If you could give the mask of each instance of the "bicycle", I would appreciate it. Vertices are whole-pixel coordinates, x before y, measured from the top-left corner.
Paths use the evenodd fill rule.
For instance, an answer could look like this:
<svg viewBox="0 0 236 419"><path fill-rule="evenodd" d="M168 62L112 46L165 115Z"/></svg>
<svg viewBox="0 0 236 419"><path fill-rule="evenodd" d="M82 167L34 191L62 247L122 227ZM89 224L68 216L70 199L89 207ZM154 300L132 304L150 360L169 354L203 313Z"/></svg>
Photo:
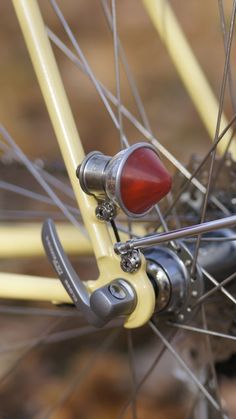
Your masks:
<svg viewBox="0 0 236 419"><path fill-rule="evenodd" d="M119 326L123 319L125 328L132 329L148 324L161 342L157 358L161 358L164 347L168 349L197 387L190 409L190 415L205 417L227 417L220 400L212 358L208 365L198 366L196 376L171 345L178 329L205 334L208 322L206 315L214 306L219 307L221 301L214 302L215 293L220 291L230 302L226 308L227 323L217 332L209 328L205 344L209 355L212 351L209 336L217 336L234 341L235 337L229 332L233 322L235 298L232 290L228 291L224 286L233 281L235 275L234 252L234 202L231 188L228 193L218 189L222 183L221 173L233 179L234 160L227 154L228 150L235 154L233 125L235 121L235 115L229 123L223 113L224 95L227 79L231 80L229 65L236 6L233 2L229 34L224 37L226 53L225 68L218 112L215 99L181 34L178 24L167 2L143 1L172 53L177 52L174 59L187 85L193 90L194 100L200 111L214 142L201 163L193 161L191 169L186 168L174 158L154 136L151 131L133 80L133 89L143 121L142 125L121 103L120 86L119 54L127 66L116 28L116 8L113 0L111 12L106 2L101 2L113 35L115 55L117 92L115 97L95 77L55 1L51 3L75 50L75 54L49 29L45 29L36 1L14 0L14 4L59 143L63 157L82 217L91 242L74 228L81 228L77 220L78 212L68 204L63 204L59 194L52 191L51 183L61 192L71 194L62 181L29 160L16 144L5 128L0 128L3 139L1 147L5 153L13 152L13 157L23 163L49 195L47 200L32 190L28 195L50 204L53 200L75 227L63 226L61 235L66 243L61 245L52 221L44 221L43 240L47 255L61 281L4 273L0 274L1 298L48 301L75 304L92 327L85 327L84 333L89 333L96 326L107 328ZM119 130L122 152L112 157L96 152L84 155L48 38L68 55L76 65L86 72L106 106L113 122ZM24 227L25 246L22 244L22 229L15 225L2 232L5 245L1 251L4 256L24 255L28 256L42 253L39 238L36 234L37 226ZM65 254L66 249L75 253L93 250L100 274L97 280L81 281ZM179 189L173 198L170 193L160 208L159 200L169 192L171 184L170 177L153 146L182 172L175 178ZM128 146L123 125L124 117L128 118L151 144L140 142L136 145ZM42 336L25 345L24 358L33 348L57 337L49 335L58 325L58 321L51 324ZM147 232L157 219L156 233L152 234L136 229L136 219L148 212L154 206L154 210L150 219L145 218ZM133 221L127 227L116 223L116 213L119 208ZM153 171L160 173L161 183L155 184L147 178L144 186L140 185L140 178L153 174L150 169L153 165ZM137 175L131 177L130 188L127 195L126 186L130 179L130 171L136 171L137 161L145 163ZM222 146L223 158L215 163L216 145ZM65 311L58 308L58 315L73 316L77 309ZM222 347L223 359L234 351L234 347ZM181 65L187 63L193 69L189 83L189 72ZM101 348L101 353L114 338L113 333ZM118 118L109 104L109 100L117 107ZM203 169L208 170L210 181L206 183ZM2 181L1 187L10 190L9 182ZM132 410L133 417L137 416L134 396ZM211 304L204 308L203 302L211 296ZM129 349L132 354L132 337L128 334ZM147 192L149 187L156 196L155 200ZM173 210L185 215L183 221ZM190 324L194 316L197 322L194 326ZM142 383L136 384L133 396ZM224 14L220 14L225 31ZM14 192L27 193L15 187ZM206 284L207 280L215 286L210 288ZM199 93L204 86L204 99ZM140 186L144 198L140 201ZM203 401L197 392L206 396ZM53 414L50 408L45 417ZM78 241L85 246L78 249ZM210 110L207 117L205 110L208 106ZM51 309L51 315L56 315L55 310ZM30 234L32 239L28 240L26 234ZM127 404L121 414L126 413ZM196 220L195 226L190 220Z"/></svg>

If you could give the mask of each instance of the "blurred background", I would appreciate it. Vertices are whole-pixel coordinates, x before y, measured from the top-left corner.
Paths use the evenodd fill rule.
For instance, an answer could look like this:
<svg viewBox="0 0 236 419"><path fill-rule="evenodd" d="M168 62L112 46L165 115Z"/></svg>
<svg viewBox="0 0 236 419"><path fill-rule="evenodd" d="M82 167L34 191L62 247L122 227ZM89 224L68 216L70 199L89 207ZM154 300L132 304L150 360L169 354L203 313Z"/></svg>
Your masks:
<svg viewBox="0 0 236 419"><path fill-rule="evenodd" d="M112 344L110 350L96 362L81 386L79 373L93 355L94 349L98 342L105 341L105 333L100 333L96 338L76 339L49 345L37 351L31 351L9 377L4 381L0 395L0 418L21 419L40 417L37 412L42 410L50 413L42 417L51 417L59 419L111 419L117 416L130 391L130 369L127 357L127 336L123 332L118 345ZM210 139L197 114L167 54L140 1L136 0L117 0L117 19L119 34L142 99L153 133L176 157L186 164L193 153L203 156L210 146ZM47 161L49 165L60 161L60 154L46 110L23 40L11 1L2 0L0 6L1 23L0 28L0 80L1 92L0 109L1 121L17 143L30 158ZM112 155L119 150L119 135L90 81L54 46L55 52L85 151L98 150ZM80 46L97 78L115 95L116 90L113 43L99 0L57 1L78 40ZM202 2L194 0L171 0L172 5L217 97L219 96L224 64L224 53L217 2L213 0ZM139 419L188 418L191 405L187 396L192 392L179 380L171 387L169 377L165 377L165 367L170 361L168 357L147 386L139 402ZM40 334L48 325L48 319L13 317L2 320L1 335L4 344ZM155 353L155 346L146 329L134 333L133 339L142 345L136 353L140 377L150 363ZM1 261L1 269L19 271L32 274L52 275L49 265L43 260L31 260ZM40 5L47 25L71 48L61 25L47 0L39 0ZM121 69L121 102L139 119L138 113L123 69ZM233 380L222 379L222 391L232 413L232 418L236 416ZM22 355L21 350L0 355L0 364L4 374ZM140 135L128 122L124 120L124 130L131 143L142 139ZM89 267L95 272L90 259L73 260L86 278ZM65 320L65 328L78 326L79 319ZM224 1L226 17L230 17L232 1ZM230 101L226 97L225 112L231 117ZM124 418L132 418L129 410ZM142 344L147 335L148 345ZM175 169L167 164L173 174ZM50 412L50 405L57 408Z"/></svg>

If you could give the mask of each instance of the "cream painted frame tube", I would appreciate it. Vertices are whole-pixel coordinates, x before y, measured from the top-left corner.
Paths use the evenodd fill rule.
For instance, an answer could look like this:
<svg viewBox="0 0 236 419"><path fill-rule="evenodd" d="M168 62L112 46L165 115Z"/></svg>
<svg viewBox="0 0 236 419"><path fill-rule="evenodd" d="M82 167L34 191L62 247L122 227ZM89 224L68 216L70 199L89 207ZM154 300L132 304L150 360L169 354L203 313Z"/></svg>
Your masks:
<svg viewBox="0 0 236 419"><path fill-rule="evenodd" d="M28 258L45 256L44 248L42 244L41 235L42 223L22 223L12 224L6 223L0 226L0 240L3 244L0 249L0 257L8 259L15 258L20 258L24 257ZM63 245L63 247L68 254L81 256L93 254L93 250L89 238L82 234L79 229L68 223L57 223L57 229L59 237Z"/></svg>
<svg viewBox="0 0 236 419"><path fill-rule="evenodd" d="M57 279L53 278L40 277L34 276L0 272L0 292L1 298L22 300L55 302L56 303L70 303L71 301L62 284Z"/></svg>

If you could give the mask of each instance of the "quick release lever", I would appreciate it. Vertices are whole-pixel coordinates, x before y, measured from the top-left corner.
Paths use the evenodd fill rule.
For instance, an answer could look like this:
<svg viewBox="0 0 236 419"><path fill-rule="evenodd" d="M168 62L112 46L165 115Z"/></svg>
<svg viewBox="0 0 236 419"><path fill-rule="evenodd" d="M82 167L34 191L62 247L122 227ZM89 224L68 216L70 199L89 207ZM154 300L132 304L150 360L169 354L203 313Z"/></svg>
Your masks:
<svg viewBox="0 0 236 419"><path fill-rule="evenodd" d="M132 286L126 281L120 278L115 280L108 284L96 290L90 295L85 286L72 266L64 250L57 234L53 220L48 219L43 223L42 234L42 240L45 251L50 262L71 299L75 305L83 314L87 321L95 326L100 327L104 326L107 322L116 317L122 315L129 314L134 310L136 303L136 296Z"/></svg>

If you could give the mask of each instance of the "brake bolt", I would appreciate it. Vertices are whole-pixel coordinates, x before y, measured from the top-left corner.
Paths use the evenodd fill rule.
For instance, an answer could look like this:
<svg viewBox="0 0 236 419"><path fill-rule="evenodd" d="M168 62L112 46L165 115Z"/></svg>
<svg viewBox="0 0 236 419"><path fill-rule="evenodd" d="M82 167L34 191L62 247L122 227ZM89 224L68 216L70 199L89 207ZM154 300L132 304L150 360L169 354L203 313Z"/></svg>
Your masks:
<svg viewBox="0 0 236 419"><path fill-rule="evenodd" d="M115 205L110 201L105 201L100 203L99 203L96 209L96 216L99 220L104 221L109 221L113 220L116 216L117 215L117 211Z"/></svg>
<svg viewBox="0 0 236 419"><path fill-rule="evenodd" d="M140 268L141 264L141 259L139 250L132 250L124 254L121 255L121 260L120 265L123 271L126 272L133 273L137 271Z"/></svg>

